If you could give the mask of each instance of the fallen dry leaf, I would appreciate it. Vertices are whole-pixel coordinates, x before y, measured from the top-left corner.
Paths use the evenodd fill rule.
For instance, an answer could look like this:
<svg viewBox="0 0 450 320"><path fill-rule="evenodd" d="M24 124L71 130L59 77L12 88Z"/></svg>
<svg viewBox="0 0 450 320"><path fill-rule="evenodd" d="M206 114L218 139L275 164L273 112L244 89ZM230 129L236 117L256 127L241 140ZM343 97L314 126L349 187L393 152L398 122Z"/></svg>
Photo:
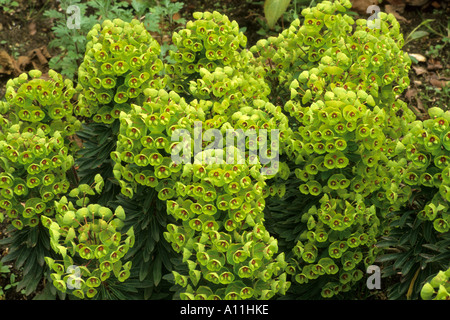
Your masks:
<svg viewBox="0 0 450 320"><path fill-rule="evenodd" d="M418 118L422 118L427 115L427 112L424 107L423 104L418 95L418 89L409 87L405 94L405 97L408 101L410 106Z"/></svg>
<svg viewBox="0 0 450 320"><path fill-rule="evenodd" d="M404 0L388 0L390 6L398 13L404 13L404 9L406 5L406 1Z"/></svg>
<svg viewBox="0 0 450 320"><path fill-rule="evenodd" d="M417 96L414 96L416 103L416 105L413 104L415 103L410 103L410 105L418 118L422 119L427 116L428 113L423 104L420 98L416 95Z"/></svg>
<svg viewBox="0 0 450 320"><path fill-rule="evenodd" d="M416 74L417 75L421 75L429 72L428 71L428 70L422 67L418 66L412 66L412 67L414 70Z"/></svg>
<svg viewBox="0 0 450 320"><path fill-rule="evenodd" d="M378 5L380 1L376 0L351 0L352 6L351 10L356 12L362 15L367 15L367 8L372 5Z"/></svg>
<svg viewBox="0 0 450 320"><path fill-rule="evenodd" d="M411 101L417 94L417 90L413 88L409 88L405 94L405 98L408 99L409 102L411 102Z"/></svg>
<svg viewBox="0 0 450 320"><path fill-rule="evenodd" d="M29 65L31 62L31 60L29 56L21 56L17 58L17 65L20 70L23 71L26 69L27 65Z"/></svg>
<svg viewBox="0 0 450 320"><path fill-rule="evenodd" d="M413 54L409 53L409 56L411 56L415 58L418 62L426 62L426 57L420 54L412 53Z"/></svg>
<svg viewBox="0 0 450 320"><path fill-rule="evenodd" d="M175 13L172 18L174 21L179 20L181 17L180 13Z"/></svg>
<svg viewBox="0 0 450 320"><path fill-rule="evenodd" d="M43 47L32 50L29 54L31 58L37 57L39 61L42 65L44 65L48 63L48 59L52 57L51 56L45 46L43 46Z"/></svg>
<svg viewBox="0 0 450 320"><path fill-rule="evenodd" d="M31 22L28 26L29 34L31 36L35 35L37 31L36 28L36 24L35 22Z"/></svg>
<svg viewBox="0 0 450 320"><path fill-rule="evenodd" d="M408 20L402 16L400 14L397 10L395 6L391 5L385 5L385 9L386 13L388 13L393 14L396 18L398 20L406 23L410 23L412 21Z"/></svg>
<svg viewBox="0 0 450 320"><path fill-rule="evenodd" d="M420 98L416 97L417 106L416 109L417 110L419 111L421 117L426 116L428 113L426 109L425 111L425 109L422 102Z"/></svg>
<svg viewBox="0 0 450 320"><path fill-rule="evenodd" d="M441 7L440 3L436 2L438 1L434 1L430 4L436 9L442 8Z"/></svg>
<svg viewBox="0 0 450 320"><path fill-rule="evenodd" d="M0 74L4 74L8 75L17 76L21 73L16 61L5 51L1 49L0 54Z"/></svg>
<svg viewBox="0 0 450 320"><path fill-rule="evenodd" d="M429 82L436 88L442 89L442 88L447 86L448 81L442 80L436 79L438 78L430 77Z"/></svg>
<svg viewBox="0 0 450 320"><path fill-rule="evenodd" d="M6 51L2 50L0 52L0 74L4 74L9 75L16 77L25 71L31 66L34 69L44 70L48 65L48 61L51 57L46 47L44 45L43 47L31 50L25 55L19 56L17 60L10 56Z"/></svg>
<svg viewBox="0 0 450 320"><path fill-rule="evenodd" d="M434 70L443 69L442 63L439 60L431 59L428 61L427 68L429 70Z"/></svg>

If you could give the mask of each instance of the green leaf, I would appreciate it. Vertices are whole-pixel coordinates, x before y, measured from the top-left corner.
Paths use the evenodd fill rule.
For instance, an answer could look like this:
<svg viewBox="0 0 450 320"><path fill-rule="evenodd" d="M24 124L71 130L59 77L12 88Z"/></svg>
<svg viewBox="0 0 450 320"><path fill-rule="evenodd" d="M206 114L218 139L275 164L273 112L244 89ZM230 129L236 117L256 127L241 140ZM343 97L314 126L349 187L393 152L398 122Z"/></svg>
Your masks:
<svg viewBox="0 0 450 320"><path fill-rule="evenodd" d="M153 270L153 277L155 286L159 286L158 285L162 277L161 266L162 268L162 262L160 256L157 256L154 263Z"/></svg>
<svg viewBox="0 0 450 320"><path fill-rule="evenodd" d="M433 287L428 283L426 283L423 287L420 294L422 299L425 300L430 300L435 292Z"/></svg>
<svg viewBox="0 0 450 320"><path fill-rule="evenodd" d="M77 197L79 195L80 191L78 188L75 188L71 190L69 194L70 197Z"/></svg>
<svg viewBox="0 0 450 320"><path fill-rule="evenodd" d="M409 35L409 38L412 40L418 39L426 36L430 34L426 31L422 31L418 30L420 31L416 31Z"/></svg>
<svg viewBox="0 0 450 320"><path fill-rule="evenodd" d="M138 0L132 0L131 3L131 4L133 8L136 12L138 16L140 16L144 14L147 8L147 6L146 1Z"/></svg>
<svg viewBox="0 0 450 320"><path fill-rule="evenodd" d="M343 73L345 71L341 68L336 66L328 66L323 69L324 71L325 72L330 75L339 75Z"/></svg>
<svg viewBox="0 0 450 320"><path fill-rule="evenodd" d="M118 279L119 277L120 271L122 267L122 263L120 260L116 262L113 265L113 270L114 274Z"/></svg>
<svg viewBox="0 0 450 320"><path fill-rule="evenodd" d="M75 231L73 227L72 227L68 229L67 235L65 241L68 242L75 238L76 236Z"/></svg>
<svg viewBox="0 0 450 320"><path fill-rule="evenodd" d="M202 275L200 270L192 270L189 272L190 278L191 280L194 285L197 285L200 280L201 276Z"/></svg>
<svg viewBox="0 0 450 320"><path fill-rule="evenodd" d="M122 206L118 206L115 211L115 216L120 219L123 220L125 219L125 212Z"/></svg>
<svg viewBox="0 0 450 320"><path fill-rule="evenodd" d="M377 262L385 262L395 260L400 258L404 256L404 253L395 253L391 254L386 254L381 256L377 258Z"/></svg>
<svg viewBox="0 0 450 320"><path fill-rule="evenodd" d="M264 12L268 25L270 29L273 29L278 19L283 15L290 3L290 0L266 0L264 4Z"/></svg>

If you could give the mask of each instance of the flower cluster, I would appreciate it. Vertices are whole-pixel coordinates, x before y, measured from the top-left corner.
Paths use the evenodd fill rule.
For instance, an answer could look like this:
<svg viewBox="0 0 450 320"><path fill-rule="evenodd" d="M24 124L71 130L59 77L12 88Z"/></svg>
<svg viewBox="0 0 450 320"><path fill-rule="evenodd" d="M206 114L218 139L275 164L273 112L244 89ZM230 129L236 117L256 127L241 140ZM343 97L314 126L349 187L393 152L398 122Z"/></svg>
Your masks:
<svg viewBox="0 0 450 320"><path fill-rule="evenodd" d="M422 287L421 292L421 298L424 300L447 300L450 298L449 287L450 269L444 271L440 271L429 281Z"/></svg>
<svg viewBox="0 0 450 320"><path fill-rule="evenodd" d="M123 194L131 198L138 185L156 188L159 192L158 196L162 200L169 199L173 194L172 188L175 182L173 180L170 186L165 186L160 182L168 178L173 174L182 170L182 165L174 162L171 157L172 150L177 144L171 141L172 132L181 126L188 126L191 122L190 118L195 116L195 109L189 108L186 102L173 91L169 93L163 90L146 88L143 93L148 98L142 107L133 104L129 113L122 112L120 116L120 127L116 150L111 153L111 157L115 164L113 172L116 178L120 182Z"/></svg>
<svg viewBox="0 0 450 320"><path fill-rule="evenodd" d="M261 39L250 51L260 54L258 58L267 71L268 80L274 85L279 84L289 94L304 104L324 96L327 91L331 91L336 87L357 91L362 90L370 94L367 99L374 100L376 104L389 103L395 101L395 96L401 93L409 84L408 72L410 67L410 58L401 49L404 43L399 24L393 15L388 15L381 12L377 20L381 27L377 28L371 27L366 19L355 20L347 14L339 14L352 6L349 0L340 0L335 2L323 1L315 7L303 9L302 14L304 18L303 25L298 18L277 37L270 37L266 39Z"/></svg>
<svg viewBox="0 0 450 320"><path fill-rule="evenodd" d="M302 221L307 224L307 229L301 235L293 251L297 261L289 264L295 271L294 278L300 285L323 276L327 277L327 283L322 289L322 296L328 298L341 292L347 292L353 284L361 279L367 267L375 261L378 251L374 246L376 242L376 238L380 232L380 220L377 216L375 206L366 207L363 198L359 196L354 205L349 202L339 198L332 198L325 196L320 199L320 207L312 206L302 217Z"/></svg>
<svg viewBox="0 0 450 320"><path fill-rule="evenodd" d="M41 217L43 225L49 229L51 246L55 252L62 256L62 262L46 256L45 260L52 272L51 277L54 286L61 292L69 291L78 298L94 298L101 287L112 286L114 282L111 277L112 273L119 282L125 281L130 275L131 261L123 262L123 257L134 244L134 233L132 227L125 233L121 232L125 218L125 213L122 207L117 207L114 212L109 208L94 204L89 204L88 195L95 195L94 189L87 185L80 185L70 192L70 196L80 199L80 206L74 204L65 197L55 203L56 218ZM100 192L103 181L101 177L97 176L96 190Z"/></svg>
<svg viewBox="0 0 450 320"><path fill-rule="evenodd" d="M53 70L49 70L47 79L42 78L42 72L38 70L31 70L29 74L23 73L18 77L7 82L5 95L6 101L0 104L0 113L9 115L11 123L20 125L20 130L35 133L40 128L44 134L51 135L58 130L63 138L74 134L80 128L81 124L73 115L73 107L72 99L76 93L76 91L71 80L65 79L59 74Z"/></svg>
<svg viewBox="0 0 450 320"><path fill-rule="evenodd" d="M399 143L402 151L402 158L406 160L403 166L403 183L414 188L424 188L433 190L430 201L425 206L418 214L418 218L424 220L432 221L435 229L440 233L444 233L450 231L450 215L448 211L448 202L450 198L450 128L449 124L450 118L450 112L435 107L429 109L429 119L422 122L418 121L413 122L408 126L409 131Z"/></svg>
<svg viewBox="0 0 450 320"><path fill-rule="evenodd" d="M189 81L195 81L203 67L210 72L214 72L218 66L220 68L238 69L246 64L247 58L247 50L240 50L246 46L247 40L245 35L239 31L239 27L236 21L230 21L227 16L223 15L218 12L196 12L194 15L194 21L190 21L186 24L186 28L178 32L174 33L172 39L178 50L169 52L170 56L175 62L167 64L166 71L173 80L169 84L169 88L179 93L188 92L189 88ZM221 88L217 88L218 91L221 92ZM208 91L213 91L210 87ZM222 85L226 84L225 80Z"/></svg>
<svg viewBox="0 0 450 320"><path fill-rule="evenodd" d="M84 59L79 68L79 81L82 88L77 105L74 110L76 115L92 117L94 121L109 124L119 117L121 111L128 111L132 103L141 103L140 97L142 93L142 88L150 87L158 89L166 86L164 78L159 75L165 66L159 58L160 52L160 47L158 43L138 20L132 20L129 24L119 19L114 20L106 20L101 24L96 24L87 36L88 42L86 46L86 53Z"/></svg>
<svg viewBox="0 0 450 320"><path fill-rule="evenodd" d="M35 227L39 222L39 216L44 215L50 216L55 212L51 201L69 190L70 184L65 174L71 168L74 162L72 153L76 146L69 138L74 132L80 128L80 122L73 117L72 113L73 107L70 101L75 91L70 80L62 80L62 76L53 71L49 72L50 79L46 80L41 78L41 72L33 69L29 73L31 80L26 73L7 83L6 102L1 102L1 114L0 149L3 153L0 178L0 206L2 210L0 218L8 217L16 228L21 229L25 226Z"/></svg>

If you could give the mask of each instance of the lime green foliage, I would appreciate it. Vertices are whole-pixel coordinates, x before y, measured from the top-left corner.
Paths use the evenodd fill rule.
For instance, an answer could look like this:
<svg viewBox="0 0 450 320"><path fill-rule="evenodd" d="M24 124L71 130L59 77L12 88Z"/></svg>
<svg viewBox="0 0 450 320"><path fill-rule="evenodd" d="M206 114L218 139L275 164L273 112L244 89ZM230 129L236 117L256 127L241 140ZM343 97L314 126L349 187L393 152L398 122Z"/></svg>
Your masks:
<svg viewBox="0 0 450 320"><path fill-rule="evenodd" d="M21 129L27 129L31 134L40 129L45 135L59 130L63 137L71 135L78 129L80 124L72 114L73 106L71 100L76 91L71 80L65 79L59 74L52 70L49 71L49 80L41 79L42 73L37 70L31 70L29 74L24 74L13 80L9 80L6 86L6 91L5 96L7 103L2 103L1 114L8 114L14 124L19 124Z"/></svg>
<svg viewBox="0 0 450 320"><path fill-rule="evenodd" d="M335 92L333 96L325 95L326 91L332 91L337 87L356 92L363 89L368 95L357 97L368 105L375 106L383 97L383 101L392 100L394 96L388 92L401 93L409 84L407 73L409 69L410 59L401 49L403 42L403 36L399 32L399 24L392 15L380 14L380 28L369 28L365 19L359 19L355 21L351 16L339 14L351 6L349 1L339 1L335 2L323 1L315 7L305 9L301 12L305 19L301 25L299 19L294 20L291 25L278 36L260 40L251 50L260 54L262 63L267 67L269 79L281 84L284 90L288 91L294 100L296 95L301 95L297 100L303 104L314 102L314 97L322 96L329 100L341 100ZM356 28L354 32L352 27L356 22Z"/></svg>
<svg viewBox="0 0 450 320"><path fill-rule="evenodd" d="M50 81L42 80L36 71L11 81L7 89L7 102L2 104L3 170L1 211L19 228L46 227L49 233L48 241L57 257L46 256L53 286L60 292L73 294L79 298L122 298L135 295L167 297L169 290L164 282L170 282L176 299L268 299L294 292L299 288L315 288L323 298L340 297L363 279L366 270L379 255L378 238L395 230L399 212L417 192L432 190L433 195L418 218L432 222L435 229L427 230L437 235L448 233L448 114L438 109L430 109L430 119L421 123L397 96L408 86L409 57L402 52L403 39L394 16L380 14L380 29L367 27L367 20L354 20L343 13L351 6L349 0L322 3L302 11L303 21L296 20L283 32L246 49L246 38L236 22L217 12L197 12L185 28L172 34L176 50L170 51L171 63L160 60L160 46L139 21L106 20L89 31L85 57L79 68L79 84L76 88L52 71ZM245 140L245 149L225 147L221 137L214 136L215 149L206 149L210 128L223 135L253 130L256 139ZM77 162L90 167L69 185L65 173L72 167L74 154ZM70 148L69 135L78 132L87 142L82 154ZM29 158L53 158L58 155L52 167L32 167ZM43 157L32 150L39 141L46 148ZM83 131L73 114L87 120ZM39 191L39 196L25 197L23 192ZM180 163L172 157L183 150ZM279 159L270 167L265 159ZM259 150L259 158L249 151ZM262 134L277 131L277 136Z"/></svg>
<svg viewBox="0 0 450 320"><path fill-rule="evenodd" d="M450 300L449 288L450 268L446 271L439 271L437 275L436 275L428 282L422 287L421 294L421 298L424 300Z"/></svg>
<svg viewBox="0 0 450 320"><path fill-rule="evenodd" d="M6 219L10 221L12 237L3 239L1 244L9 247L9 255L3 257L2 261L14 261L16 268L23 268L27 271L17 287L18 291L23 288L27 295L35 291L45 271L44 256L52 256L48 237L40 224L41 217L51 217L55 214L54 201L69 191L73 178L74 151L78 148L70 137L81 128L81 123L74 117L72 99L76 91L71 81L50 70L48 79L43 79L39 70L33 70L7 83L6 94L6 102L0 102L1 123L0 127L1 143L1 174L0 197L1 201L0 220Z"/></svg>
<svg viewBox="0 0 450 320"><path fill-rule="evenodd" d="M141 1L137 0L129 1L122 1L100 0L95 1L67 0L62 0L59 5L60 9L49 9L44 12L44 16L53 20L52 32L55 36L50 43L50 48L54 48L58 49L58 53L49 60L49 67L59 72L64 76L75 81L78 79L78 68L84 57L87 45L89 41L86 37L90 30L97 24L101 24L106 20L112 20L117 17L126 22L131 22L133 18L142 21L148 31L158 33L159 37L158 41L162 42L161 55L164 58L166 51L172 46L164 41L163 37L167 35L171 35L172 30L176 28L179 24L184 24L186 20L180 19L175 22L172 17L182 9L183 4L179 2L171 2L170 0L158 1ZM74 27L68 27L76 21L77 18L80 26Z"/></svg>

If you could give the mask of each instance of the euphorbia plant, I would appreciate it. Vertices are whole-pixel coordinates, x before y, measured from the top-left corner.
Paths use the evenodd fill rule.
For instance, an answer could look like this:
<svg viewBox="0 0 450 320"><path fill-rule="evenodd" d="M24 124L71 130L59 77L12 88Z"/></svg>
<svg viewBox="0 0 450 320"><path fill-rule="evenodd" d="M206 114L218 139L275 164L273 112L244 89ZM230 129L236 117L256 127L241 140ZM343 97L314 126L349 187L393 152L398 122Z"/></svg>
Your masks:
<svg viewBox="0 0 450 320"><path fill-rule="evenodd" d="M239 31L239 27L236 21L230 21L228 17L217 12L196 12L194 15L194 21L190 21L186 24L186 28L173 34L173 41L178 50L169 52L172 59L176 61L174 64L168 64L165 71L174 79L169 85L169 87L179 93L189 90L189 86L191 82L196 82L202 68L214 73L217 67L221 68L228 67L227 69L237 69L245 65L246 50L241 49L246 46L247 39L245 35ZM206 86L206 88L198 88L198 95L205 97L213 91L212 87ZM220 85L225 85L225 82L221 82Z"/></svg>
<svg viewBox="0 0 450 320"><path fill-rule="evenodd" d="M418 215L419 219L432 221L435 230L441 233L447 233L450 229L450 217L448 213L448 202L450 199L450 190L449 186L450 178L450 129L449 125L450 117L450 112L435 107L428 110L430 118L424 121L418 121L412 122L409 126L409 132L406 134L401 143L404 156L409 161L405 166L403 176L404 183L416 187L429 188L435 192L432 197Z"/></svg>
<svg viewBox="0 0 450 320"><path fill-rule="evenodd" d="M27 271L18 285L18 290L24 290L27 295L35 291L45 272L44 256L54 257L50 247L48 234L40 223L40 217L45 216L52 217L55 211L52 201L57 200L69 190L72 183L76 183L74 172L74 151L78 148L71 136L80 128L81 123L73 115L73 98L76 92L71 81L50 70L47 77L43 76L41 71L32 70L27 74L23 74L17 78L8 81L5 95L6 101L0 102L1 122L0 126L1 146L1 197L0 221L7 219L12 227L11 236L2 240L2 245L8 246L10 253L1 260L6 261L14 261L17 268L22 268Z"/></svg>
<svg viewBox="0 0 450 320"><path fill-rule="evenodd" d="M448 300L450 296L449 292L449 288L448 281L450 273L449 269L445 271L440 271L422 287L421 292L421 298L425 300Z"/></svg>
<svg viewBox="0 0 450 320"><path fill-rule="evenodd" d="M119 139L116 151L111 154L116 163L114 172L122 187L122 193L131 198L139 186L156 189L159 199L166 201L168 214L173 216L182 225L168 224L164 237L176 252L183 255L183 261L189 267L189 274L174 273L176 283L188 289L179 295L183 298L244 298L257 297L268 298L278 291L286 291L289 286L282 272L285 264L282 255L274 259L277 248L276 240L265 231L263 220L264 201L263 192L265 185L260 163L250 167L245 163L240 165L212 163L203 163L201 159L206 159L207 150L196 155L193 164L190 160L193 152L186 155L190 162L181 164L172 161L172 150L183 142L171 142L171 136L178 129L194 135L194 120L214 120L209 117L205 119L204 110L196 108L198 103L195 101L188 104L173 91L165 92L149 89L144 92L149 95L146 103L141 107L133 105L130 114L122 113ZM272 105L261 101L261 114L268 113ZM281 114L273 116L282 124L286 122ZM207 283L210 289L209 294L205 295L204 287ZM215 149L216 157L221 150L226 155L226 149ZM259 280L258 288L254 287ZM268 121L267 128L271 127Z"/></svg>
<svg viewBox="0 0 450 320"><path fill-rule="evenodd" d="M76 115L92 117L94 121L109 124L119 117L120 112L130 110L130 103L140 103L144 102L140 98L143 88L150 87L159 89L165 87L165 79L158 76L164 67L162 62L159 58L160 47L157 41L153 39L142 23L135 19L130 24L119 19L108 20L94 26L87 36L86 54L79 68L79 81L81 85L81 93L78 99L78 104L74 110Z"/></svg>
<svg viewBox="0 0 450 320"><path fill-rule="evenodd" d="M389 214L388 222L391 230L378 245L382 247L390 247L397 251L377 257L384 263L383 275L387 277L400 271L403 276L403 281L390 287L388 291L388 296L393 299L406 297L410 299L419 298L427 280L441 270L445 270L448 266L448 251L450 247L448 239L450 218L448 211L448 166L449 147L446 141L449 131L448 125L449 113L437 108L430 108L428 112L429 118L423 121L413 121L408 124L406 133L398 145L402 184L413 190L412 196L402 211ZM416 259L407 259L414 255Z"/></svg>
<svg viewBox="0 0 450 320"><path fill-rule="evenodd" d="M62 292L68 291L79 298L94 298L100 291L105 299L110 295L108 287L114 287L114 281L110 278L113 274L118 282L124 282L130 275L131 261L124 262L122 258L134 244L134 233L132 228L123 232L121 230L124 224L125 213L122 207L117 207L114 212L109 208L89 203L89 196L101 191L104 179L97 175L95 190L90 186L81 184L70 192L69 196L78 198L75 205L65 197L55 203L55 220L42 216L42 222L50 231L50 243L54 251L61 255L62 261L46 258L46 262L52 271L51 278L55 287Z"/></svg>
<svg viewBox="0 0 450 320"><path fill-rule="evenodd" d="M405 124L415 118L403 102L396 100L396 95L402 92L408 84L409 58L401 51L402 39L397 21L388 15L380 15L380 29L371 29L363 18L356 21L346 15L336 14L350 7L350 1L324 2L315 7L303 10L304 22L297 20L277 37L261 40L251 49L265 67L268 81L278 87L277 94L284 102L284 109L290 116L290 122L293 132L285 149L286 155L296 167L295 173L300 182L298 188L306 196L317 197L318 203L303 214L302 221L307 224L293 249L295 258L291 266L300 270L294 277L300 284L324 276L330 281L322 290L323 297L330 297L342 291L347 291L351 280L359 281L368 265L372 264L377 256L376 239L385 231L383 221L388 212L397 210L411 197L411 188L399 186L402 181L402 164L396 160L399 150L396 140L406 131Z"/></svg>
<svg viewBox="0 0 450 320"><path fill-rule="evenodd" d="M73 153L77 146L68 138L80 128L81 124L72 114L73 107L71 99L75 92L71 80L64 80L62 76L53 71L49 72L50 79L46 80L41 78L42 72L33 69L29 74L23 74L19 77L7 83L6 98L7 102L2 102L1 149L4 154L2 164L0 205L14 225L20 229L25 225L36 226L41 215L52 215L54 211L51 204L55 197L68 191L71 183L66 175L74 164Z"/></svg>
<svg viewBox="0 0 450 320"><path fill-rule="evenodd" d="M84 163L92 158L94 162L81 178L107 186L110 197L100 198L101 204L87 203L85 195L93 193L91 187L74 179L74 185L51 183L56 201L44 201L55 215L41 215L40 220L49 230L51 246L59 256L45 259L52 270L51 280L57 289L66 293L69 283L74 289L68 291L79 297L118 297L117 281L141 281L146 295L160 284L162 260L169 274L162 278L176 284L176 299L269 299L299 287L319 283L321 296L328 298L347 292L363 277L365 270L378 257L377 238L389 232L390 222L413 194L413 185L440 189L421 217L435 221L436 231L447 232L448 222L447 205L448 191L444 182L448 174L447 115L439 115L427 122L416 122L412 113L397 97L408 85L409 58L401 50L403 40L394 16L380 14L380 29L368 27L366 20L355 20L342 12L351 5L348 0L332 2L325 1L302 12L304 21L296 20L277 37L261 40L248 51L245 37L236 22L217 12L196 13L186 27L172 36L177 49L169 53L175 62L164 65L159 58L159 45L136 19L129 24L117 19L96 25L89 34L86 55L79 71L79 85L76 89L52 72L53 81L31 80L28 87L24 75L12 81L7 92L8 103L2 104L5 165L2 182L3 212L10 212L11 197L25 195L20 179L27 169L29 190L36 186L40 167L24 166L30 157L30 147L43 142L47 152L73 152L65 144L79 126L72 113L88 121L80 137L87 137ZM72 164L69 156L54 161L60 179ZM282 224L283 210L293 223ZM284 200L299 204L299 208L286 207ZM50 197L47 188L41 188L42 198ZM81 270L80 277L74 275L72 265ZM179 258L170 260L168 250ZM95 176L96 169L108 176ZM129 237L121 243L124 231ZM36 205L31 199L26 208ZM17 117L8 110L16 108Z"/></svg>

